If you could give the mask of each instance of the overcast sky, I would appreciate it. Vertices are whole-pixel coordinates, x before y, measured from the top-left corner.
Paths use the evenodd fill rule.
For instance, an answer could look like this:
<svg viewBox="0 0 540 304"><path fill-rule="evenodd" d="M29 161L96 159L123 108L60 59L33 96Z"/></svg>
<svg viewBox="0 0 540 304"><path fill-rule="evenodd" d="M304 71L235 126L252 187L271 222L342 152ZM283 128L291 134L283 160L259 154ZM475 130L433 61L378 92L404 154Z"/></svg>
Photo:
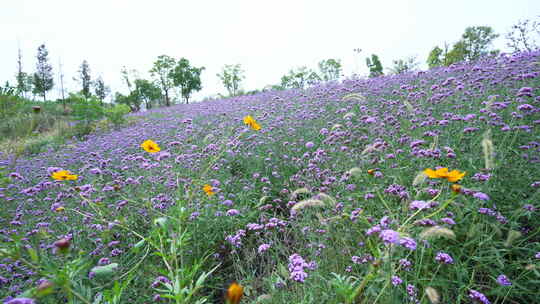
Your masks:
<svg viewBox="0 0 540 304"><path fill-rule="evenodd" d="M373 53L378 54L385 68L390 66L392 60L414 55L423 63L433 46L457 41L467 26L489 25L502 35L496 40L495 47L505 50L504 33L520 19L540 19L540 0L455 0L449 1L427 0L326 1L200 0L195 1L171 0L91 0L0 0L0 81L2 85L7 79L14 84L18 44L22 51L24 72L34 72L36 49L45 42L55 75L61 59L67 88L71 90L80 89L73 79L83 59L88 60L93 77L102 76L113 91L126 91L119 77L122 66L138 70L141 77L150 78L148 71L156 57L162 54L189 59L193 65L207 68L202 75L203 90L195 95L195 99L226 92L216 75L224 64L240 63L246 72L243 87L248 90L261 88L266 85L279 83L281 77L291 68L305 65L314 68L320 60L330 58L341 59L345 76L354 73L367 74L364 57ZM57 96L59 86L55 85L53 97ZM363 49L360 55L354 52L355 47Z"/></svg>

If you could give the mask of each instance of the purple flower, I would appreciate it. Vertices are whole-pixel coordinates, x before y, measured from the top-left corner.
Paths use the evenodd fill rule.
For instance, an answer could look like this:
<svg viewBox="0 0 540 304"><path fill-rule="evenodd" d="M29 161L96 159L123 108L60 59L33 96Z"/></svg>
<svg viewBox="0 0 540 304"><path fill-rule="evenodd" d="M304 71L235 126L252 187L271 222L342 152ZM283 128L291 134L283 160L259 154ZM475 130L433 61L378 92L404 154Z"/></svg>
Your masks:
<svg viewBox="0 0 540 304"><path fill-rule="evenodd" d="M535 209L534 205L530 204L525 204L523 207L523 209L528 211L531 212L535 212L536 209Z"/></svg>
<svg viewBox="0 0 540 304"><path fill-rule="evenodd" d="M502 274L497 277L497 283L503 286L511 286L512 284L506 275Z"/></svg>
<svg viewBox="0 0 540 304"><path fill-rule="evenodd" d="M411 210L421 210L430 208L430 204L428 202L417 200L415 200L410 203L409 208Z"/></svg>
<svg viewBox="0 0 540 304"><path fill-rule="evenodd" d="M386 243L384 244L389 244L394 243L394 244L398 242L400 238L399 233L393 230L389 229L384 229L386 230L382 230L379 234L379 237Z"/></svg>
<svg viewBox="0 0 540 304"><path fill-rule="evenodd" d="M438 252L435 258L435 260L441 263L448 264L453 264L453 259L449 254L442 252Z"/></svg>
<svg viewBox="0 0 540 304"><path fill-rule="evenodd" d="M452 218L446 217L445 218L441 218L440 221L449 225L454 225L456 224L454 220Z"/></svg>
<svg viewBox="0 0 540 304"><path fill-rule="evenodd" d="M306 143L305 146L305 147L309 149L314 147L314 143L310 141Z"/></svg>
<svg viewBox="0 0 540 304"><path fill-rule="evenodd" d="M395 275L391 277L391 281L394 286L395 286L399 285L403 283L403 281L399 276L395 276Z"/></svg>
<svg viewBox="0 0 540 304"><path fill-rule="evenodd" d="M537 252L535 255L535 257L536 259L540 259L540 252Z"/></svg>
<svg viewBox="0 0 540 304"><path fill-rule="evenodd" d="M412 263L406 259L402 258L404 259L400 259L399 262L400 267L404 270L409 271L411 266L412 266Z"/></svg>
<svg viewBox="0 0 540 304"><path fill-rule="evenodd" d="M236 209L231 209L227 211L226 214L228 216L234 216L240 214L240 212Z"/></svg>
<svg viewBox="0 0 540 304"><path fill-rule="evenodd" d="M29 298L17 298L10 300L4 303L5 304L35 304L35 301L33 299Z"/></svg>
<svg viewBox="0 0 540 304"><path fill-rule="evenodd" d="M484 304L490 304L490 302L485 295L475 290L471 290L473 289L469 290L469 297L474 300L477 301L478 301Z"/></svg>
<svg viewBox="0 0 540 304"><path fill-rule="evenodd" d="M158 276L155 280L151 285L152 288L156 288L157 287L161 284L171 283L171 282L167 277L163 276Z"/></svg>
<svg viewBox="0 0 540 304"><path fill-rule="evenodd" d="M481 200L486 201L490 199L488 195L484 193L480 192L477 192L473 194L473 197Z"/></svg>
<svg viewBox="0 0 540 304"><path fill-rule="evenodd" d="M258 252L259 254L264 252L268 250L270 248L270 244L263 244L258 247Z"/></svg>
<svg viewBox="0 0 540 304"><path fill-rule="evenodd" d="M415 250L417 246L415 240L409 237L404 237L399 240L399 244L404 247L410 250Z"/></svg>

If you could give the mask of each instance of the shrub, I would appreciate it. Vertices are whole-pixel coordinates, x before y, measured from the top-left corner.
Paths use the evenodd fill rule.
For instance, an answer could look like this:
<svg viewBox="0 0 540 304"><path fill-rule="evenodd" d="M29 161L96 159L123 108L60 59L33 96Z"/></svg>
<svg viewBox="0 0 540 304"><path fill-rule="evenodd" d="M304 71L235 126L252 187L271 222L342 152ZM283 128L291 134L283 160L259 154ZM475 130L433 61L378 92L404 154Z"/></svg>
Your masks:
<svg viewBox="0 0 540 304"><path fill-rule="evenodd" d="M125 115L130 112L130 109L127 105L123 104L118 104L114 106L115 107L105 109L105 115L108 120L109 121L116 127L120 126L126 122Z"/></svg>

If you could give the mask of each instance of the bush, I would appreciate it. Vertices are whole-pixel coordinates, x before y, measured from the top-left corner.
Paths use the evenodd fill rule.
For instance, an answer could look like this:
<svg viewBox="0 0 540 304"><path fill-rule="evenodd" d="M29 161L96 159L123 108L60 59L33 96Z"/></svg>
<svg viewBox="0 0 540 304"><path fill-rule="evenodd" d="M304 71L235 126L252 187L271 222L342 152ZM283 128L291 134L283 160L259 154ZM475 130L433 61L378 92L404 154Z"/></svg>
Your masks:
<svg viewBox="0 0 540 304"><path fill-rule="evenodd" d="M125 115L130 112L130 109L127 105L123 104L118 104L111 108L105 109L105 115L110 122L116 127L120 126L126 122Z"/></svg>

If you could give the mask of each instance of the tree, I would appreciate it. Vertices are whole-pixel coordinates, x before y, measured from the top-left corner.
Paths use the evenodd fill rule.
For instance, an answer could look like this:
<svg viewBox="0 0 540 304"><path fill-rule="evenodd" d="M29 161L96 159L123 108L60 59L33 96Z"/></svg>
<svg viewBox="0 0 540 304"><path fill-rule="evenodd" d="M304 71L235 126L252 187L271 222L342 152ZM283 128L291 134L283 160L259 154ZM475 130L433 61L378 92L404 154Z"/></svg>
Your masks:
<svg viewBox="0 0 540 304"><path fill-rule="evenodd" d="M162 98L161 89L152 82L148 80L144 79L137 79L134 81L135 85L135 91L137 92L137 96L145 103L145 108L150 110L153 106L153 104L156 100L160 100Z"/></svg>
<svg viewBox="0 0 540 304"><path fill-rule="evenodd" d="M441 55L443 55L443 51L440 47L436 46L430 51L430 52L428 56L427 63L429 68L432 68L440 66L443 64L443 58L441 58Z"/></svg>
<svg viewBox="0 0 540 304"><path fill-rule="evenodd" d="M372 53L371 58L366 58L366 64L370 71L369 77L371 78L376 77L383 75L383 68L381 63L377 55L373 54Z"/></svg>
<svg viewBox="0 0 540 304"><path fill-rule="evenodd" d="M18 50L18 58L17 62L18 70L16 75L17 87L17 95L22 96L20 95L25 96L27 92L31 91L31 85L32 81L28 82L29 77L30 77L27 73L23 72L22 59L22 55L20 47Z"/></svg>
<svg viewBox="0 0 540 304"><path fill-rule="evenodd" d="M48 62L48 52L44 44L38 46L36 71L33 78L33 93L42 95L44 102L46 99L46 92L52 89L54 85L54 82L52 72L52 66Z"/></svg>
<svg viewBox="0 0 540 304"><path fill-rule="evenodd" d="M187 59L181 58L177 63L175 67L170 76L172 77L174 86L180 87L181 95L185 99L186 103L189 103L189 99L192 92L201 90L201 82L200 77L201 73L204 69L204 67L196 68L198 67L192 67Z"/></svg>
<svg viewBox="0 0 540 304"><path fill-rule="evenodd" d="M534 32L540 37L540 22L527 19L523 21L518 21L518 23L512 26L510 31L504 36L507 40L507 46L515 52L529 51L529 52L539 48L540 46L537 41L533 36Z"/></svg>
<svg viewBox="0 0 540 304"><path fill-rule="evenodd" d="M326 81L337 80L341 76L342 68L341 62L338 58L338 60L332 59L326 59L328 60L323 60L318 63L318 68L319 66L320 73L322 80Z"/></svg>
<svg viewBox="0 0 540 304"><path fill-rule="evenodd" d="M175 59L169 56L165 55L160 55L156 61L154 62L153 67L150 72L154 78L155 77L162 91L165 98L165 106L171 106L169 94L170 90L174 87L174 83L171 75L176 65Z"/></svg>
<svg viewBox="0 0 540 304"><path fill-rule="evenodd" d="M226 65L222 68L222 72L217 74L217 75L221 80L224 86L229 92L229 96L235 96L240 86L240 82L245 78L244 73L245 71L241 69L241 64L236 64L234 65Z"/></svg>
<svg viewBox="0 0 540 304"><path fill-rule="evenodd" d="M494 33L494 31L491 27L487 26L474 26L472 27L467 27L464 34L462 35L462 39L464 46L466 50L465 54L467 60L475 60L490 53L489 50L491 44L493 40L500 35Z"/></svg>
<svg viewBox="0 0 540 304"><path fill-rule="evenodd" d="M469 52L467 48L466 42L462 40L460 40L453 45L452 49L445 54L443 62L445 66L448 66L454 63L462 61L465 61L468 57Z"/></svg>
<svg viewBox="0 0 540 304"><path fill-rule="evenodd" d="M312 85L316 83L322 79L319 76L316 72L312 70L307 68L305 65L296 69L291 69L287 75L282 76L281 81L281 87L286 88L295 88L304 89L308 85Z"/></svg>
<svg viewBox="0 0 540 304"><path fill-rule="evenodd" d="M92 84L89 65L87 61L88 60L83 60L83 61L78 71L78 75L79 73L78 79L76 78L73 79L80 82L82 87L81 93L87 100L91 95L91 88Z"/></svg>
<svg viewBox="0 0 540 304"><path fill-rule="evenodd" d="M390 68L390 72L394 74L400 74L406 72L411 71L417 68L419 64L417 61L415 56L410 56L404 59L393 60L393 66L394 67Z"/></svg>
<svg viewBox="0 0 540 304"><path fill-rule="evenodd" d="M130 107L131 112L138 112L140 109L141 101L139 97L137 95L136 91L132 91L129 95L124 95L118 92L115 93L114 102L120 104L124 104Z"/></svg>
<svg viewBox="0 0 540 304"><path fill-rule="evenodd" d="M110 92L110 88L107 86L106 86L102 77L98 77L96 81L92 84L94 84L94 92L97 97L100 101L101 105L103 105L103 102L106 97Z"/></svg>

